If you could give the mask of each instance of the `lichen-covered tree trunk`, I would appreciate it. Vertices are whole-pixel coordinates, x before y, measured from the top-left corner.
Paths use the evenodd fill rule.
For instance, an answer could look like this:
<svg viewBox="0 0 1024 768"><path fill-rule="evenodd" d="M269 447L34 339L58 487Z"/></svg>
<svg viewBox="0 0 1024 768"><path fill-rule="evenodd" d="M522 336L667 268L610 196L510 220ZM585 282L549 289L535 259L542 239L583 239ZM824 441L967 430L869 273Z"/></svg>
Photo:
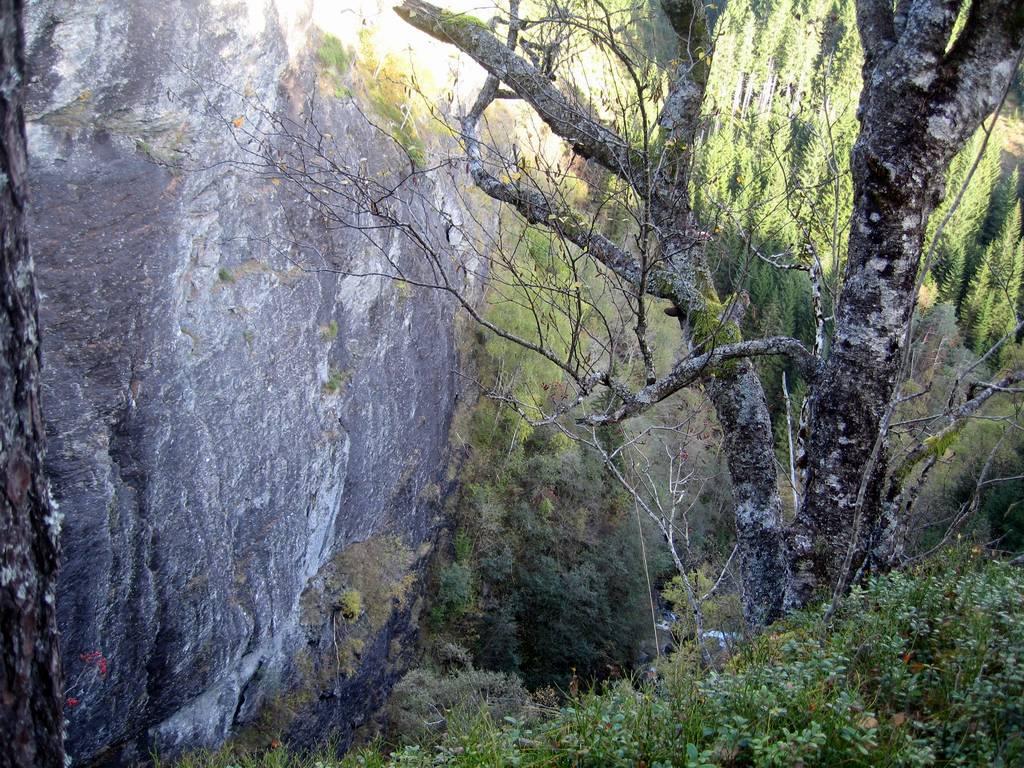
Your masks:
<svg viewBox="0 0 1024 768"><path fill-rule="evenodd" d="M61 684L55 606L55 577L58 559L58 521L50 507L48 488L43 472L43 428L40 410L40 359L37 326L37 298L25 227L27 159L21 96L24 74L23 57L22 5L21 0L0 0L0 244L0 344L0 467L4 483L0 493L0 679L0 768L58 768L63 765Z"/></svg>
<svg viewBox="0 0 1024 768"><path fill-rule="evenodd" d="M739 548L744 611L747 622L754 628L764 627L781 617L788 574L784 543L781 499L779 495L770 416L763 388L752 363L741 359L727 378L711 380L706 387L724 431L725 451L732 484L735 526Z"/></svg>
<svg viewBox="0 0 1024 768"><path fill-rule="evenodd" d="M808 472L803 505L791 529L792 578L790 603L804 605L817 587L835 583L855 531L873 530L879 510L880 477L885 458L875 451L883 415L898 383L904 335L914 306L914 288L927 218L937 197L933 179L941 179L941 169L925 174L920 162L911 161L901 168L891 157L899 154L885 145L885 139L864 131L854 150L853 169L856 193L843 294L836 315L836 331L832 351L809 402L810 432L807 444ZM875 453L875 464L857 512L863 476Z"/></svg>
<svg viewBox="0 0 1024 768"><path fill-rule="evenodd" d="M916 300L916 287L928 217L941 199L943 179L951 159L997 104L1017 67L1024 42L1024 7L1015 0L979 0L971 4L964 28L951 47L949 43L960 4L953 2L900 3L894 14L890 0L859 0L858 21L865 53L864 84L859 111L861 131L852 154L854 202L844 283L835 317L835 335L831 353L809 400L808 472L804 500L790 531L791 581L786 602L788 607L804 606L818 588L830 588L851 574L841 572L848 561L855 570L871 546L866 533L880 530L886 458L880 434L885 414L901 382L902 353Z"/></svg>

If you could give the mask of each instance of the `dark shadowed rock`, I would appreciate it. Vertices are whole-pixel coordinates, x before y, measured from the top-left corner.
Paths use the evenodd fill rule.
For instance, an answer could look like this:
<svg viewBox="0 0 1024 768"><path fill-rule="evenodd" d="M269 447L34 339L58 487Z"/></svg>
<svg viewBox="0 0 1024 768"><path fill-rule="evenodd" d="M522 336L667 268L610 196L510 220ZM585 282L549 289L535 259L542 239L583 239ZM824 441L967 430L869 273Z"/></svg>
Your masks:
<svg viewBox="0 0 1024 768"><path fill-rule="evenodd" d="M242 89L285 111L314 86L308 10L214 0L34 0L28 13L32 76L29 107L34 219L31 239L40 284L49 467L55 497L66 516L59 606L68 689L69 750L78 764L127 762L156 747L164 753L215 743L240 732L257 741L277 732L312 742L337 729L343 739L379 705L395 674L417 597L417 582L443 483L448 426L456 390L452 307L435 293L401 293L387 280L305 271L312 245L355 269L374 271L379 257L351 232L334 233L286 187L259 180L222 161L240 158L227 117L240 113ZM365 127L350 104L328 104L326 124L358 153L387 160L389 149ZM442 198L444 180L422 180L427 197ZM361 603L358 613L346 609L356 592Z"/></svg>

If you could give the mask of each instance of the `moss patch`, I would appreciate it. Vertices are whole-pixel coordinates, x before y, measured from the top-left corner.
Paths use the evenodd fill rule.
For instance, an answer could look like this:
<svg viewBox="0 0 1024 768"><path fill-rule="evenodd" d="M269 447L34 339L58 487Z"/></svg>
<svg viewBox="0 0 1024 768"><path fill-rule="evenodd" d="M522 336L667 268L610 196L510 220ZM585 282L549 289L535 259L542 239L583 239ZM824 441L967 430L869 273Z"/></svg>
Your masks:
<svg viewBox="0 0 1024 768"><path fill-rule="evenodd" d="M361 595L359 591L354 589L349 589L342 594L338 604L342 616L349 621L354 621L361 615L363 608Z"/></svg>
<svg viewBox="0 0 1024 768"><path fill-rule="evenodd" d="M337 338L339 331L339 327L337 321L333 320L330 323L320 326L320 337L322 341L329 342L334 340Z"/></svg>
<svg viewBox="0 0 1024 768"><path fill-rule="evenodd" d="M323 383L323 391L328 394L336 394L351 380L352 374L351 370L341 370L332 368L329 373L327 380Z"/></svg>
<svg viewBox="0 0 1024 768"><path fill-rule="evenodd" d="M311 628L324 626L335 612L350 620L352 628L367 635L375 633L385 625L394 611L406 608L416 580L416 574L411 570L415 557L414 553L395 536L382 535L354 544L334 557L311 582L300 599L301 622Z"/></svg>

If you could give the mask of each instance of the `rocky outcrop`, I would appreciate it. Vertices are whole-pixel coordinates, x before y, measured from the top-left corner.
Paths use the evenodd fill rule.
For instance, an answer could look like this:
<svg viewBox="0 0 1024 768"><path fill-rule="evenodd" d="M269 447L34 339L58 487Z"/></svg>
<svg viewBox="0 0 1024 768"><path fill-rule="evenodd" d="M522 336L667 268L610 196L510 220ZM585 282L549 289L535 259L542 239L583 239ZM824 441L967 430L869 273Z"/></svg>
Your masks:
<svg viewBox="0 0 1024 768"><path fill-rule="evenodd" d="M287 735L308 742L337 731L343 743L386 691L416 604L417 578L443 485L448 427L456 391L452 306L436 293L399 291L391 281L316 271L313 254L326 254L357 271L374 272L380 256L352 231L332 231L293 189L246 173L231 129L243 98L256 98L276 110L292 110L316 84L309 8L301 3L207 0L34 0L29 6L30 87L29 126L34 214L31 237L40 288L49 474L65 520L59 606L67 684L68 746L76 764L112 764L219 742L231 735ZM344 100L326 104L325 123L356 155L387 160L389 151ZM424 198L445 199L444 178L422 178Z"/></svg>

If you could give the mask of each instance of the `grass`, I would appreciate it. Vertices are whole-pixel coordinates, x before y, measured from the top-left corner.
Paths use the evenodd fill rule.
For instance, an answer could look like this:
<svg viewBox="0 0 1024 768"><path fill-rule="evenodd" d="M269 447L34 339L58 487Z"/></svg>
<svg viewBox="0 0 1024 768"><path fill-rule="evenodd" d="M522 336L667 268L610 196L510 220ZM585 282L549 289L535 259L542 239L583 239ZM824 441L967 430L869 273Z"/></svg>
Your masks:
<svg viewBox="0 0 1024 768"><path fill-rule="evenodd" d="M339 333L339 326L336 320L332 320L330 323L320 326L320 337L322 341L329 342L334 341L337 337Z"/></svg>
<svg viewBox="0 0 1024 768"><path fill-rule="evenodd" d="M847 598L829 632L823 628L821 607L798 614L747 645L721 670L702 670L692 649L680 651L662 669L657 682L621 681L598 692L584 694L533 719L495 721L485 714L448 717L448 733L434 746L411 746L388 755L369 747L338 760L325 753L301 755L272 750L244 761L213 756L182 762L180 768L316 768L368 766L538 766L650 768L724 766L1010 766L1024 764L1024 570L957 549L915 570L876 579Z"/></svg>
<svg viewBox="0 0 1024 768"><path fill-rule="evenodd" d="M339 76L344 76L350 68L352 60L352 54L337 37L326 33L317 52L317 57L321 66Z"/></svg>
<svg viewBox="0 0 1024 768"><path fill-rule="evenodd" d="M343 83L351 68L354 56L354 52L343 44L341 40L331 34L324 34L322 41L317 51L317 59L327 84L336 99L342 100L352 98L352 89Z"/></svg>
<svg viewBox="0 0 1024 768"><path fill-rule="evenodd" d="M328 394L337 394L341 389L345 385L351 380L351 371L331 368L327 379L323 384L323 391Z"/></svg>

